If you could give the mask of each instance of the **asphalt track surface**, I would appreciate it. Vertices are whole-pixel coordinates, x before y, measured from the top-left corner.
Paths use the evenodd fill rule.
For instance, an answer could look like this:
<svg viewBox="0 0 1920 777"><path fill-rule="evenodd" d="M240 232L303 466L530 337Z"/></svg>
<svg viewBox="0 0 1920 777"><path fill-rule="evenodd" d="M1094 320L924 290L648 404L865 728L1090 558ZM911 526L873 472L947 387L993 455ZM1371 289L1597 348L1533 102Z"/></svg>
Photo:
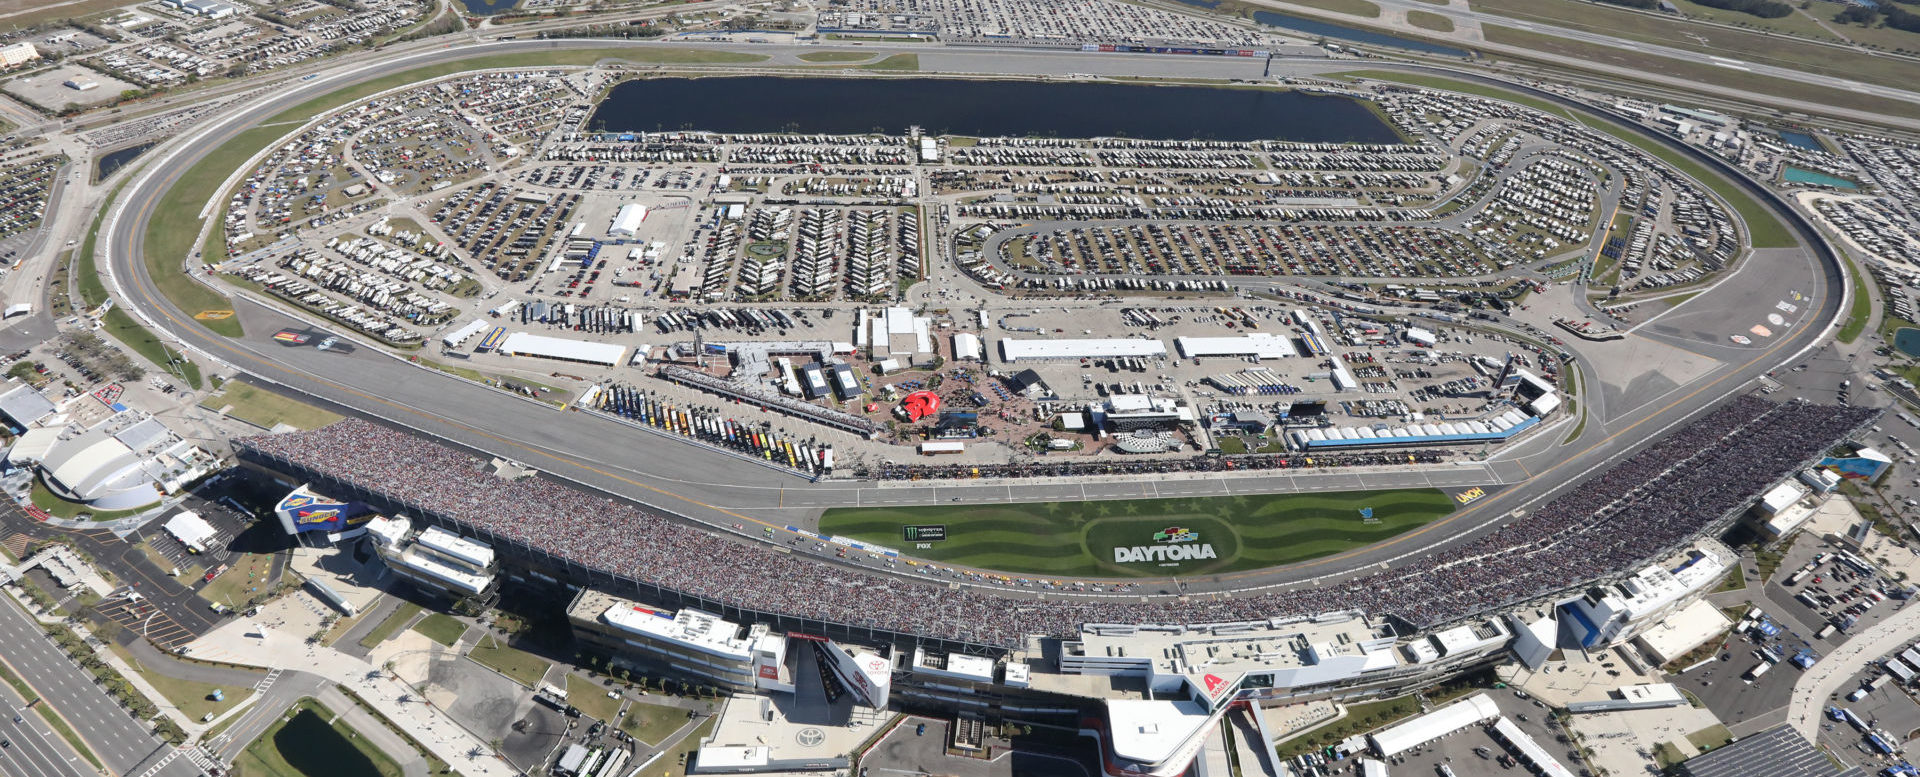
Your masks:
<svg viewBox="0 0 1920 777"><path fill-rule="evenodd" d="M1815 347L1846 308L1847 285L1833 253L1815 230L1763 186L1729 174L1791 226L1807 249L1805 265L1758 268L1751 261L1736 274L1804 276L1812 300L1796 320L1761 347L1739 350L1674 333L1649 332L1647 338L1734 359L1695 381L1666 390L1634 410L1594 424L1571 445L1559 445L1564 426L1486 464L1373 472L1329 471L1246 477L1156 477L1150 480L930 484L816 483L579 412L570 412L414 365L370 347L348 354L284 347L269 338L279 328L309 324L209 282L230 297L248 335L236 341L211 334L160 294L148 274L140 246L156 203L167 195L207 199L211 192L168 192L178 176L225 141L288 105L400 70L478 56L543 50L616 47L620 41L592 40L470 44L403 55L375 65L355 64L229 113L157 153L110 213L102 248L117 297L148 325L200 356L322 402L487 455L505 456L562 478L718 528L757 535L761 524L780 526L830 506L1207 495L1243 492L1436 486L1454 493L1474 485L1508 483L1438 522L1367 548L1281 568L1183 581L1186 591L1243 590L1325 581L1384 563L1399 563L1489 530L1515 510L1553 495L1750 385L1755 378ZM1553 94L1445 68L1406 67L1499 86L1632 125L1616 115ZM1751 294L1724 283L1680 310L1733 311L1752 303ZM1726 171L1717 160L1683 146L1675 146L1712 169Z"/></svg>

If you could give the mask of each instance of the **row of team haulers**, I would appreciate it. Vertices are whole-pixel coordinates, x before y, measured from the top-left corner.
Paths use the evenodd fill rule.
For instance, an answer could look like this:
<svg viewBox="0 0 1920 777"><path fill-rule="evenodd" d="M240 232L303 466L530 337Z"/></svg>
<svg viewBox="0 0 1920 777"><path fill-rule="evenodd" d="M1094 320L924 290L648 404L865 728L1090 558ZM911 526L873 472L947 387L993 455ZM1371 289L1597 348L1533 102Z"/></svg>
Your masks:
<svg viewBox="0 0 1920 777"><path fill-rule="evenodd" d="M831 446L807 441L799 441L765 428L757 428L703 409L675 405L650 396L646 391L624 385L594 386L583 396L581 405L609 414L761 458L766 461L817 476L829 474L834 466L834 451Z"/></svg>

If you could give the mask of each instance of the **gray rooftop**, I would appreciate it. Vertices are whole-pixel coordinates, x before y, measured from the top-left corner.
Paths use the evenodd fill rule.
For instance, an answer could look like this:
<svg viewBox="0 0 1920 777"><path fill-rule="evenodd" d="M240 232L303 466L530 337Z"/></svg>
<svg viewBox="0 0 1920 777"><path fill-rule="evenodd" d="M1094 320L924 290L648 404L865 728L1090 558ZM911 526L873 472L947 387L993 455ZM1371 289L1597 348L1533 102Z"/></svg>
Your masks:
<svg viewBox="0 0 1920 777"><path fill-rule="evenodd" d="M1858 768L1850 768L1842 771L1824 754L1817 750L1803 737L1785 724L1683 762L1680 768L1682 777L1867 777Z"/></svg>
<svg viewBox="0 0 1920 777"><path fill-rule="evenodd" d="M55 405L30 386L22 385L0 395L0 412L20 426L25 427L38 421L55 412Z"/></svg>

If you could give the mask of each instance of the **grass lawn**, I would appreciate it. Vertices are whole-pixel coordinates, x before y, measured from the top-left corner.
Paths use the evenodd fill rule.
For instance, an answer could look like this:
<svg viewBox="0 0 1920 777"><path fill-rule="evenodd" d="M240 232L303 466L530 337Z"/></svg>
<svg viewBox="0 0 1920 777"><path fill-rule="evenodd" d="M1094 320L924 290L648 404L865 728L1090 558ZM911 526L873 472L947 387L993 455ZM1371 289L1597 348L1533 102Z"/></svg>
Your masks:
<svg viewBox="0 0 1920 777"><path fill-rule="evenodd" d="M200 403L201 407L216 411L227 408L227 415L262 428L271 429L282 423L300 429L313 429L325 426L340 419L339 415L253 385L231 380Z"/></svg>
<svg viewBox="0 0 1920 777"><path fill-rule="evenodd" d="M1687 734L1688 741L1703 752L1720 747L1732 741L1733 737L1727 727L1721 723Z"/></svg>
<svg viewBox="0 0 1920 777"><path fill-rule="evenodd" d="M1730 572L1714 590L1715 593L1742 589L1746 587L1745 574L1741 565L1736 564L1731 568Z"/></svg>
<svg viewBox="0 0 1920 777"><path fill-rule="evenodd" d="M1848 317L1835 337L1842 343L1851 344L1863 333L1871 318L1871 301L1865 275L1859 267L1843 249L1841 253L1849 279L1852 297L1848 313Z"/></svg>
<svg viewBox="0 0 1920 777"><path fill-rule="evenodd" d="M1281 0L1285 3L1337 13L1374 18L1381 16L1381 8L1376 4L1367 0Z"/></svg>
<svg viewBox="0 0 1920 777"><path fill-rule="evenodd" d="M908 554L926 559L1010 572L1071 576L1153 576L1206 574L1277 566L1331 554L1385 540L1453 512L1451 497L1434 488L1369 492L1259 495L1210 498L1109 500L1066 503L829 509L821 521L821 531L901 548L903 525L946 524L948 539ZM1217 559L1115 562L1115 547L1211 547ZM1183 528L1196 535L1186 541L1155 536L1170 528ZM1371 508L1378 523L1363 523L1359 509Z"/></svg>
<svg viewBox="0 0 1920 777"><path fill-rule="evenodd" d="M366 634L358 643L363 647L372 649L390 638L412 618L421 611L420 605L409 602L403 602L390 615Z"/></svg>
<svg viewBox="0 0 1920 777"><path fill-rule="evenodd" d="M294 766L279 747L281 736L285 732L290 742L300 742L300 751L313 758L325 758L338 773L377 774L381 777L402 777L402 770L392 757L375 747L356 731L335 719L334 713L312 699L302 699L293 709L292 714L279 720L245 749L235 761L233 773L239 777L310 777L321 764L307 762L304 769Z"/></svg>
<svg viewBox="0 0 1920 777"><path fill-rule="evenodd" d="M136 509L109 511L97 511L84 504L68 501L53 493L40 479L36 477L31 490L31 502L37 507L56 517L72 519L82 514L89 514L92 520L101 521L112 520L138 514L152 508L151 504Z"/></svg>
<svg viewBox="0 0 1920 777"><path fill-rule="evenodd" d="M1705 60L1672 58L1593 43L1587 43L1517 28L1488 24L1482 27L1487 42L1526 49L1532 56L1516 57L1576 68L1578 64L1565 61L1576 60L1627 68L1637 73L1658 74L1680 79L1687 83L1736 89L1773 97L1800 100L1815 104L1910 117L1920 116L1920 105L1832 87L1818 79L1785 79L1717 65ZM1817 67L1805 64L1788 64L1794 68L1865 81L1882 81L1860 73L1847 72L1831 67ZM1835 60L1852 60L1843 49L1815 46ZM1796 45L1782 39L1767 37L1768 45L1786 48ZM1770 58L1741 55L1744 60L1762 60Z"/></svg>
<svg viewBox="0 0 1920 777"><path fill-rule="evenodd" d="M1437 32L1448 33L1455 31L1455 25L1451 18L1441 14L1426 11L1410 10L1407 14L1407 22L1411 25L1418 28Z"/></svg>
<svg viewBox="0 0 1920 777"><path fill-rule="evenodd" d="M874 63L859 66L860 69L880 71L916 71L920 70L917 54L896 54Z"/></svg>
<svg viewBox="0 0 1920 777"><path fill-rule="evenodd" d="M1828 45L1838 39L1798 12L1775 21L1730 11L1719 11L1685 0L1677 2L1687 14L1727 22L1740 22L1756 28L1770 28L1781 35L1686 22L1664 14L1637 12L1579 0L1473 0L1473 10L1691 50L1712 55L1890 86L1903 86L1920 76L1920 64L1908 59L1877 55L1847 47ZM1920 35L1901 33L1890 48L1911 48L1920 43ZM1835 30L1879 38L1860 28L1833 24ZM1701 72L1721 71L1725 75L1743 75L1742 71L1703 65ZM1809 79L1806 85L1832 92L1816 79ZM1632 56L1632 51L1610 49L1617 54ZM1491 32L1495 25L1487 25L1490 40L1498 41ZM1839 6L1827 6L1836 9L1823 15L1830 19ZM1814 42L1813 37L1830 43Z"/></svg>
<svg viewBox="0 0 1920 777"><path fill-rule="evenodd" d="M1276 747L1281 758L1290 758L1309 751L1316 751L1327 745L1413 715L1420 711L1418 696L1409 695L1392 699L1346 705L1347 716L1305 735L1288 740L1283 739Z"/></svg>
<svg viewBox="0 0 1920 777"><path fill-rule="evenodd" d="M661 764L675 764L680 763L682 758L692 759L692 753L699 748L701 741L712 734L716 726L717 719L709 716L693 731L684 736L673 750L663 752L657 762Z"/></svg>
<svg viewBox="0 0 1920 777"><path fill-rule="evenodd" d="M90 308L96 307L108 299L108 292L98 270L95 258L97 235L105 215L125 184L124 181L111 190L99 209L80 247L75 267L75 284L84 304Z"/></svg>
<svg viewBox="0 0 1920 777"><path fill-rule="evenodd" d="M271 569L271 556L266 554L236 554L229 557L228 569L196 592L208 602L225 604L237 608L245 608L249 600L263 593L266 578Z"/></svg>
<svg viewBox="0 0 1920 777"><path fill-rule="evenodd" d="M481 638L478 644L468 653L468 657L485 666L492 668L530 688L536 687L549 668L551 663L532 654L511 647L499 641L490 634Z"/></svg>
<svg viewBox="0 0 1920 777"><path fill-rule="evenodd" d="M634 701L629 703L626 716L619 727L634 738L652 745L658 745L687 723L686 711L680 708Z"/></svg>
<svg viewBox="0 0 1920 777"><path fill-rule="evenodd" d="M102 316L105 332L154 364L162 371L180 378L187 382L191 388L198 390L203 386L203 380L198 366L165 344L123 309L117 306ZM235 330L237 336L238 324L234 323ZM220 322L202 322L211 324Z"/></svg>
<svg viewBox="0 0 1920 777"><path fill-rule="evenodd" d="M168 677L158 672L148 671L118 644L112 644L112 649L170 702L191 720L198 721L209 713L218 715L234 707L253 693L252 687L216 685ZM215 701L210 698L216 689L223 692L223 701Z"/></svg>
<svg viewBox="0 0 1920 777"><path fill-rule="evenodd" d="M607 697L608 689L578 675L569 673L567 677L566 689L568 703L580 710L583 715L603 722L612 722L620 709L621 699Z"/></svg>
<svg viewBox="0 0 1920 777"><path fill-rule="evenodd" d="M819 52L808 52L797 55L799 59L809 62L822 63L842 63L863 61L873 58L877 54L860 52L842 51L823 51Z"/></svg>
<svg viewBox="0 0 1920 777"><path fill-rule="evenodd" d="M456 643L469 625L445 613L432 613L414 625L414 630L444 645L451 646Z"/></svg>

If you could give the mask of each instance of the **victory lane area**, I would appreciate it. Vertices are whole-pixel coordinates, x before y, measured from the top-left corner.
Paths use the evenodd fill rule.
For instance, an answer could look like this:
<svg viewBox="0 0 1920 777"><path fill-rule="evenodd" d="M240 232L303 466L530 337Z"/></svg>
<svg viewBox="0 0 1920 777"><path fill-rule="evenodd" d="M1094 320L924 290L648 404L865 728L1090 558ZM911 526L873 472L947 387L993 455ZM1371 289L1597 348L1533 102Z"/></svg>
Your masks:
<svg viewBox="0 0 1920 777"><path fill-rule="evenodd" d="M1003 572L1081 577L1138 577L1206 575L1281 566L1380 542L1450 514L1456 505L1455 498L1435 488L1314 494L1279 494L1181 499L1151 499L911 508L835 508L821 517L820 533L900 549L904 556ZM944 526L946 539L920 543L905 538L907 526Z"/></svg>

